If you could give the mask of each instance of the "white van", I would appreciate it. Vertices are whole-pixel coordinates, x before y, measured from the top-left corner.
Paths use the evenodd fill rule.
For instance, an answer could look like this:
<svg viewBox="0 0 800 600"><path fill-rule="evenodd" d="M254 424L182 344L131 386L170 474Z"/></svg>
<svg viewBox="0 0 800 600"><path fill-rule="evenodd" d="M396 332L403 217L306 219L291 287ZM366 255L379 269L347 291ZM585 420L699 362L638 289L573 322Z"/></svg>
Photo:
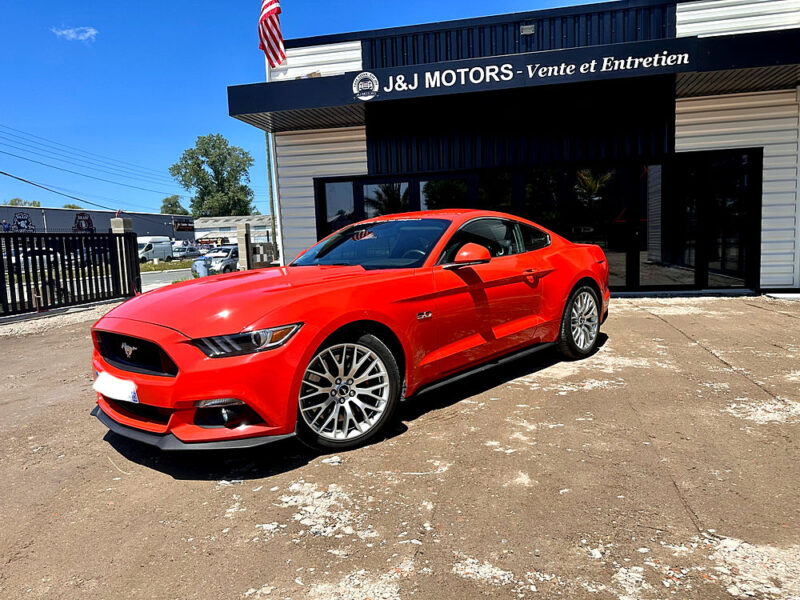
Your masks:
<svg viewBox="0 0 800 600"><path fill-rule="evenodd" d="M160 260L171 261L173 258L172 247L172 243L169 237L165 236L143 236L137 238L139 258L140 262L144 263L156 258Z"/></svg>

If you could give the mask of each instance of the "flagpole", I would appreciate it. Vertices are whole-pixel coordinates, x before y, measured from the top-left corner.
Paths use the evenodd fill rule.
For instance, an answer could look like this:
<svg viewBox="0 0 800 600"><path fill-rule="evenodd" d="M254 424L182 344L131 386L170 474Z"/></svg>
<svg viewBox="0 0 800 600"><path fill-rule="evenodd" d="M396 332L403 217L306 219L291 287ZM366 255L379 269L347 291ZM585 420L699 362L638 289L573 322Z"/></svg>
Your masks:
<svg viewBox="0 0 800 600"><path fill-rule="evenodd" d="M271 82L271 72L275 65L280 66L286 59L285 50L279 20L281 9L279 0L262 0L261 11L259 22L259 46L265 53L266 83ZM279 264L285 264L282 221L277 223L280 213L280 202L277 177L277 163L274 133L265 130L267 158L267 165L269 177L268 186L270 197L270 208L272 215L272 232Z"/></svg>
<svg viewBox="0 0 800 600"><path fill-rule="evenodd" d="M265 130L266 153L268 180L268 189L270 205L271 219L271 229L273 244L275 251L275 257L280 265L284 263L283 250L283 237L281 232L279 244L278 231L276 223L278 216L278 209L279 203L276 198L277 188L276 174L274 170L274 134ZM271 69L269 64L265 57L266 78L266 82L271 82Z"/></svg>

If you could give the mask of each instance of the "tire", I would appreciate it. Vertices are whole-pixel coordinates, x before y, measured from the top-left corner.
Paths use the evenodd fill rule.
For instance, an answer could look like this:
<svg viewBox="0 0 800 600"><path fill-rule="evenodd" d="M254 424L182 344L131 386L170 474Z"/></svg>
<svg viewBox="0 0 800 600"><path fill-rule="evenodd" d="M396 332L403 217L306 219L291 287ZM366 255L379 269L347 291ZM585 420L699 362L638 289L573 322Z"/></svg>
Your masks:
<svg viewBox="0 0 800 600"><path fill-rule="evenodd" d="M227 266L223 268L222 273L228 273L232 272L232 268L228 266Z"/></svg>
<svg viewBox="0 0 800 600"><path fill-rule="evenodd" d="M315 450L325 452L350 449L363 445L380 434L392 420L401 396L403 385L397 362L389 348L377 337L368 333L357 333L347 338L326 343L314 355L305 369L298 399L297 434L302 442Z"/></svg>
<svg viewBox="0 0 800 600"><path fill-rule="evenodd" d="M565 306L557 343L559 352L568 359L573 360L584 358L593 353L597 346L601 321L599 296L594 288L588 285L580 285L573 290Z"/></svg>

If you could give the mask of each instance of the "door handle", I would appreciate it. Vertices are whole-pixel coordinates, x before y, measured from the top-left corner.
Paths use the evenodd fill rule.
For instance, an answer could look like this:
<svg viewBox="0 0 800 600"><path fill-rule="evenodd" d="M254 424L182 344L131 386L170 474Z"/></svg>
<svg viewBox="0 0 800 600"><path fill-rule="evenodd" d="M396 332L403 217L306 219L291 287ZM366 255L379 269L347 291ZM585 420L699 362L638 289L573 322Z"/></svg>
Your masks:
<svg viewBox="0 0 800 600"><path fill-rule="evenodd" d="M555 270L553 268L547 269L539 269L529 268L531 269L526 269L522 272L524 276L528 277L532 277L536 279L542 278L550 273Z"/></svg>

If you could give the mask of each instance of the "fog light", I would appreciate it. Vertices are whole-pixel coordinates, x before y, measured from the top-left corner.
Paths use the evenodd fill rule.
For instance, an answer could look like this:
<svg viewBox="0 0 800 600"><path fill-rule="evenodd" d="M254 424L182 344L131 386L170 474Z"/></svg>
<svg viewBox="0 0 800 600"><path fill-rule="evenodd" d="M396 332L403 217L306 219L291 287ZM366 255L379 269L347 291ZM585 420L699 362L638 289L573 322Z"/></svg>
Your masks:
<svg viewBox="0 0 800 600"><path fill-rule="evenodd" d="M194 418L194 424L203 427L219 427L230 428L263 423L263 419L244 402L233 398L222 398L194 402L196 407Z"/></svg>
<svg viewBox="0 0 800 600"><path fill-rule="evenodd" d="M244 405L245 403L239 399L231 398L221 398L217 399L202 400L194 403L197 408L218 408Z"/></svg>

